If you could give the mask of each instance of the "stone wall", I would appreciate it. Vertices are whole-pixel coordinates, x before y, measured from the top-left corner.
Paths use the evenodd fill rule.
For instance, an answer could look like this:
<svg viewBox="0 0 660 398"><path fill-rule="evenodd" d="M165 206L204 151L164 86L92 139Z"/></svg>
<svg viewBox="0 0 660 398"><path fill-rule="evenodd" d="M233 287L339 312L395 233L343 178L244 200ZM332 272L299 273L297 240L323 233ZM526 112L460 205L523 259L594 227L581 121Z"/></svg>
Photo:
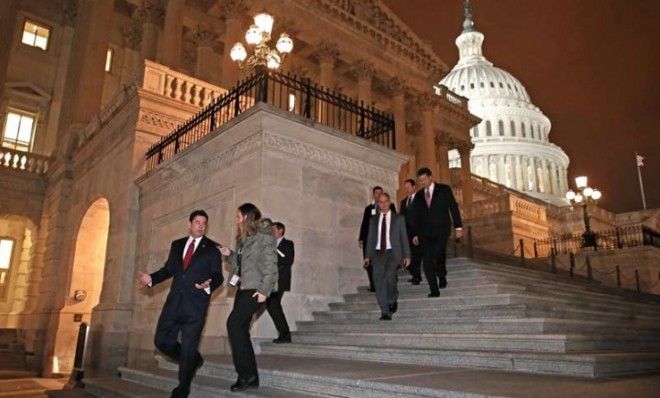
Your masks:
<svg viewBox="0 0 660 398"><path fill-rule="evenodd" d="M259 104L193 145L176 158L166 162L138 180L140 191L140 204L137 266L151 273L163 264L171 241L187 234L187 215L192 209L203 208L210 214L208 237L227 245L234 247L235 209L243 202L254 202L266 216L286 224L288 237L295 242L296 258L293 268L292 291L285 295L284 306L290 325L295 329L295 320L309 320L313 311L326 308L327 303L338 300L342 294L353 291L367 280L361 265L361 251L356 243L363 209L370 197L370 187L377 184L392 192L396 190L400 165L407 160L404 156L358 138L343 134L265 105ZM169 288L168 282L153 289L136 292L133 322L130 335L129 364L153 359L153 338L156 322ZM201 348L206 354L229 353L226 338L226 319L233 305L234 290L222 286L212 299ZM252 331L254 339L271 338L276 334L267 313L257 321Z"/></svg>

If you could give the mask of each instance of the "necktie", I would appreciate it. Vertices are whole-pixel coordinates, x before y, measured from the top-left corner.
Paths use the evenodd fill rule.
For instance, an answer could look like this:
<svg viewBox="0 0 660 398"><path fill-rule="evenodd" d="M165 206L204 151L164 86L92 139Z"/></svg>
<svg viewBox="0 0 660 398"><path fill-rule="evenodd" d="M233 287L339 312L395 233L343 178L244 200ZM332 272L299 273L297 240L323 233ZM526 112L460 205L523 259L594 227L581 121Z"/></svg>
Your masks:
<svg viewBox="0 0 660 398"><path fill-rule="evenodd" d="M408 198L406 207L409 207L410 206L412 201L412 197L410 195Z"/></svg>
<svg viewBox="0 0 660 398"><path fill-rule="evenodd" d="M188 246L187 250L183 259L183 264L184 272L188 268L191 262L193 255L195 247L195 242L193 239Z"/></svg>
<svg viewBox="0 0 660 398"><path fill-rule="evenodd" d="M426 188L425 197L426 203L428 208L429 207L431 206L431 199L430 188Z"/></svg>
<svg viewBox="0 0 660 398"><path fill-rule="evenodd" d="M382 219L381 227L380 242L380 250L386 250L387 248L387 242L386 238L387 228L387 219L385 214L383 214Z"/></svg>

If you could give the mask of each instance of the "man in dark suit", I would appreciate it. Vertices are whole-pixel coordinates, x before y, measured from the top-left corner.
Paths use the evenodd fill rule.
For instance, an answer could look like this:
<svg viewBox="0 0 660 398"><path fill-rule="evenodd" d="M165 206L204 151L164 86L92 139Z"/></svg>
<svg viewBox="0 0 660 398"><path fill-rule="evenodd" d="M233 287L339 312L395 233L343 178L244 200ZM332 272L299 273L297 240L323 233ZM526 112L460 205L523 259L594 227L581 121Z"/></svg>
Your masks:
<svg viewBox="0 0 660 398"><path fill-rule="evenodd" d="M369 222L370 218L378 214L379 214L379 209L376 203L377 198L384 192L381 186L375 186L372 190L373 202L365 207L358 240L359 246L363 251L363 258L366 257L366 251L365 244L369 230ZM372 267L370 266L365 267L367 272L369 281L370 289L371 292L375 292L375 289L373 279ZM390 209L396 214L396 210L394 204L390 204Z"/></svg>
<svg viewBox="0 0 660 398"><path fill-rule="evenodd" d="M462 226L459 208L450 187L444 184L435 183L430 169L422 168L416 173L422 189L417 192L413 201L413 245L421 245L424 271L430 290L429 297L439 297L439 289L447 287L446 274L446 244L451 232L452 224L455 229L457 239L462 236Z"/></svg>
<svg viewBox="0 0 660 398"><path fill-rule="evenodd" d="M377 299L381 312L381 320L390 320L393 313L397 311L397 268L401 264L408 268L410 261L410 251L404 218L398 215L390 209L390 196L386 193L382 193L377 200L380 211L378 215L371 218L366 248L365 266L372 265Z"/></svg>
<svg viewBox="0 0 660 398"><path fill-rule="evenodd" d="M404 182L404 190L407 196L400 201L399 214L405 217L408 236L411 253L411 263L408 269L412 277L409 281L414 285L419 285L421 281L421 248L412 243L413 219L412 209L413 201L416 195L416 184L414 179L409 179Z"/></svg>
<svg viewBox="0 0 660 398"><path fill-rule="evenodd" d="M189 236L172 242L168 258L163 267L152 274L139 273L138 282L141 287L151 287L168 279L174 278L158 322L154 341L157 348L174 361L179 362L179 384L172 392L171 397L188 397L191 382L195 372L203 363L203 359L198 351L199 341L206 319L211 293L219 287L223 281L221 270L221 256L215 242L204 236L208 221L208 215L202 210L196 210L189 215ZM181 342L177 340L181 332Z"/></svg>
<svg viewBox="0 0 660 398"><path fill-rule="evenodd" d="M290 329L281 305L281 302L284 292L290 290L291 282L291 270L294 260L294 243L290 240L284 238L285 230L285 224L276 221L273 225L273 232L277 241L278 269L278 287L277 291L272 292L267 301L267 310L273 321L278 332L278 336L272 343L291 343L291 338Z"/></svg>

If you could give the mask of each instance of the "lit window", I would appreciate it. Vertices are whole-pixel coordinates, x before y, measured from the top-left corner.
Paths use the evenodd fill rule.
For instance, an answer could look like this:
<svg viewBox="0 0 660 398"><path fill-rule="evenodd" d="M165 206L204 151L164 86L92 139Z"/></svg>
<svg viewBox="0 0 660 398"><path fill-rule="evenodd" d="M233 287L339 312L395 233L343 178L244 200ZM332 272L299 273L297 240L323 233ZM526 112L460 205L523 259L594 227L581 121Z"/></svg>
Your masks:
<svg viewBox="0 0 660 398"><path fill-rule="evenodd" d="M7 281L8 271L10 267L11 263L14 241L10 239L0 239L0 285L4 285Z"/></svg>
<svg viewBox="0 0 660 398"><path fill-rule="evenodd" d="M9 111L6 120L2 140L2 147L10 148L21 151L29 152L31 149L33 138L35 116L33 115L22 113L18 113L14 111Z"/></svg>
<svg viewBox="0 0 660 398"><path fill-rule="evenodd" d="M296 102L296 98L295 94L289 94L288 99L288 110L289 112L293 112L295 110Z"/></svg>
<svg viewBox="0 0 660 398"><path fill-rule="evenodd" d="M42 25L40 25L32 21L26 20L24 25L22 39L22 43L33 47L37 47L46 50L48 46L49 37L50 33L50 29Z"/></svg>
<svg viewBox="0 0 660 398"><path fill-rule="evenodd" d="M110 72L112 69L113 57L114 53L113 49L109 48L107 51L106 55L105 70L106 72Z"/></svg>

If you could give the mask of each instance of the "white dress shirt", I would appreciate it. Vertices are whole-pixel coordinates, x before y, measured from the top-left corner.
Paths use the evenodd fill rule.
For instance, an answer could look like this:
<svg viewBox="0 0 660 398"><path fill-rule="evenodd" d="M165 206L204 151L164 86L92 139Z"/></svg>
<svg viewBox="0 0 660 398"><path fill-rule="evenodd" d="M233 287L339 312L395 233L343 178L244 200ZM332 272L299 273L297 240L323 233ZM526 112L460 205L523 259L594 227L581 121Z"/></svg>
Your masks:
<svg viewBox="0 0 660 398"><path fill-rule="evenodd" d="M383 219L386 219L387 224L386 233L386 250L392 249L390 238L391 222L391 210L385 214L381 213L378 224L378 236L376 250L381 250L380 243L381 245L381 235L382 225Z"/></svg>
<svg viewBox="0 0 660 398"><path fill-rule="evenodd" d="M195 252L198 247L202 237L201 236L197 238L189 237L183 251L182 258L185 258L185 256L188 250L190 244L194 242L193 253Z"/></svg>

